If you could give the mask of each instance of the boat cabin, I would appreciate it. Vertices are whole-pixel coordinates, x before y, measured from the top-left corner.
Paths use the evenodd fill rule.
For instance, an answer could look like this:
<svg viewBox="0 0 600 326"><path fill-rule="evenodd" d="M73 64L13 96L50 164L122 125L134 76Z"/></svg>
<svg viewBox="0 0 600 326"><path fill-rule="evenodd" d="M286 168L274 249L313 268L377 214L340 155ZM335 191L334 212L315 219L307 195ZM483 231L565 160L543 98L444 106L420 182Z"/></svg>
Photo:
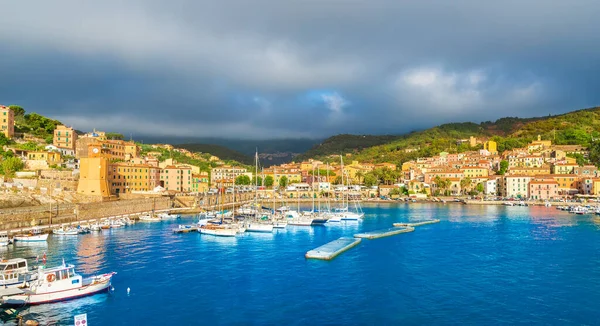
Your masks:
<svg viewBox="0 0 600 326"><path fill-rule="evenodd" d="M22 258L14 258L16 259L4 260L0 261L0 286L4 286L18 283L22 282L22 275L29 272L28 267L27 261Z"/></svg>
<svg viewBox="0 0 600 326"><path fill-rule="evenodd" d="M47 283L51 283L63 281L67 280L69 284L76 284L81 283L81 278L75 271L74 265L61 265L61 266L40 270L40 272L43 282Z"/></svg>

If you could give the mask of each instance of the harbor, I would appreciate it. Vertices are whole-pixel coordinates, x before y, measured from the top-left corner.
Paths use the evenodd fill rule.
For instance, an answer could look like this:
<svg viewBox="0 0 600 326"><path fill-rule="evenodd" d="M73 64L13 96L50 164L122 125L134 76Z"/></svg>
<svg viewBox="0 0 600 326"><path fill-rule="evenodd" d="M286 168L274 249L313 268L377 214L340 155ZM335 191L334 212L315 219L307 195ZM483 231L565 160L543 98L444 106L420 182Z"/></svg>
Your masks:
<svg viewBox="0 0 600 326"><path fill-rule="evenodd" d="M466 283L437 273L439 261L450 267L449 271L473 278L478 277L450 263L456 258L481 268L479 257L496 245L526 247L544 242L552 251L555 234L587 243L574 255L589 255L591 250L600 250L583 236L599 225L592 215L579 215L544 207L464 206L457 205L370 205L366 204L362 221L310 226L289 226L266 233L244 233L231 237L220 237L198 233L194 228L179 236L174 230L197 224L201 217L195 214L183 215L179 218L166 218L157 223L138 221L139 216L128 216L137 220L135 224L72 236L51 234L46 241L39 243L20 243L0 247L0 253L8 260L25 256L31 266L41 265L45 253L48 268L74 264L76 272L86 277L116 272L108 291L72 301L14 309L26 319L69 321L74 314L87 313L91 325L194 323L198 314L186 313L199 304L211 311L218 306L217 302L245 302L230 314L209 314L201 316L206 323L234 324L249 314L262 323L291 323L287 315L255 314L259 307L276 308L267 298L276 297L299 300L299 310L290 312L295 317L318 318L326 323L345 322L362 318L360 313L344 308L332 315L313 310L309 299L320 293L319 304L335 305L340 299L327 293L334 291L348 298L356 294L356 288L379 292L391 287L394 291L389 298L409 307L423 309L420 319L437 323L438 319L428 317L433 306L445 311L470 303L468 293L454 296L460 302L444 308L435 302L439 294L424 303L408 300L401 295L409 290L426 297L419 289L433 281L441 286ZM372 236L386 235L394 223L432 223L437 219L442 222L423 227L411 236L387 236L384 241L363 241L353 236L360 233ZM385 302L370 298L365 311L380 314L382 322L395 324L401 321L387 311L393 307ZM511 237L489 238L483 230L489 229L499 232L525 232L537 238L513 241ZM514 273L536 267L514 263L496 277L506 280L514 279ZM456 246L467 252L451 258L440 254L439 247L452 249ZM156 291L160 288L169 288L161 294L161 312L146 308L156 303ZM537 272L528 282L541 285L552 274ZM395 278L411 279L411 284L393 284L388 281L391 269ZM162 310L177 310L183 313L167 316ZM546 233L548 221L552 222L553 235ZM586 265L588 273L600 272L595 267ZM10 290L5 295L19 296L20 292ZM515 322L514 315L502 320ZM505 227L498 231L497 223L504 223ZM405 231L406 227L395 227L395 231ZM548 310L552 317L562 317ZM492 319L480 318L484 324ZM564 286L575 283L567 280Z"/></svg>
<svg viewBox="0 0 600 326"><path fill-rule="evenodd" d="M336 240L330 242L307 252L304 256L308 259L330 260L334 258L344 252L358 245L361 241L361 239L343 237Z"/></svg>

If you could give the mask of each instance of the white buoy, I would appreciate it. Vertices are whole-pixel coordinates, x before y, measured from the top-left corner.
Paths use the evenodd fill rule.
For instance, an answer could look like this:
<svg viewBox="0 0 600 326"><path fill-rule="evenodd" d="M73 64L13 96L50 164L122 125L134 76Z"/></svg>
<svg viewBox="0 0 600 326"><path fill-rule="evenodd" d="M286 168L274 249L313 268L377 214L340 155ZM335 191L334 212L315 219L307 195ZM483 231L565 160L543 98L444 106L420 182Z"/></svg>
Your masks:
<svg viewBox="0 0 600 326"><path fill-rule="evenodd" d="M128 296L130 293L130 289L128 286L127 291Z"/></svg>

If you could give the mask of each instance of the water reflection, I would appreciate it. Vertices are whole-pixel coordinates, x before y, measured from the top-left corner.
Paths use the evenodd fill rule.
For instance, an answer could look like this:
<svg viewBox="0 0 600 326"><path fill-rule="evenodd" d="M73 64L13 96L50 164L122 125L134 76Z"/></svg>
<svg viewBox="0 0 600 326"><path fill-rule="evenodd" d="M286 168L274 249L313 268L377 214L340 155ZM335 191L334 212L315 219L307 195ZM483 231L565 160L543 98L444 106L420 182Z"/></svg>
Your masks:
<svg viewBox="0 0 600 326"><path fill-rule="evenodd" d="M102 266L105 262L106 244L105 236L101 233L93 233L82 236L80 240L77 244L77 252L79 259L79 265L78 267L79 271L85 274L89 274L96 273Z"/></svg>

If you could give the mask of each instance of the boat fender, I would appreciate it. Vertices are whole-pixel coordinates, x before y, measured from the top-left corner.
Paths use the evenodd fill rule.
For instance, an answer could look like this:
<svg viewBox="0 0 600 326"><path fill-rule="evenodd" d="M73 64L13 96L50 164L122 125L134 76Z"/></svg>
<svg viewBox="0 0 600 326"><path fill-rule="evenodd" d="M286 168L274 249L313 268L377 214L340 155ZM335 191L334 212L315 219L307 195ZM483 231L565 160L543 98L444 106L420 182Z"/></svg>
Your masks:
<svg viewBox="0 0 600 326"><path fill-rule="evenodd" d="M55 275L53 274L48 274L46 279L47 279L48 282L53 282L55 279Z"/></svg>

